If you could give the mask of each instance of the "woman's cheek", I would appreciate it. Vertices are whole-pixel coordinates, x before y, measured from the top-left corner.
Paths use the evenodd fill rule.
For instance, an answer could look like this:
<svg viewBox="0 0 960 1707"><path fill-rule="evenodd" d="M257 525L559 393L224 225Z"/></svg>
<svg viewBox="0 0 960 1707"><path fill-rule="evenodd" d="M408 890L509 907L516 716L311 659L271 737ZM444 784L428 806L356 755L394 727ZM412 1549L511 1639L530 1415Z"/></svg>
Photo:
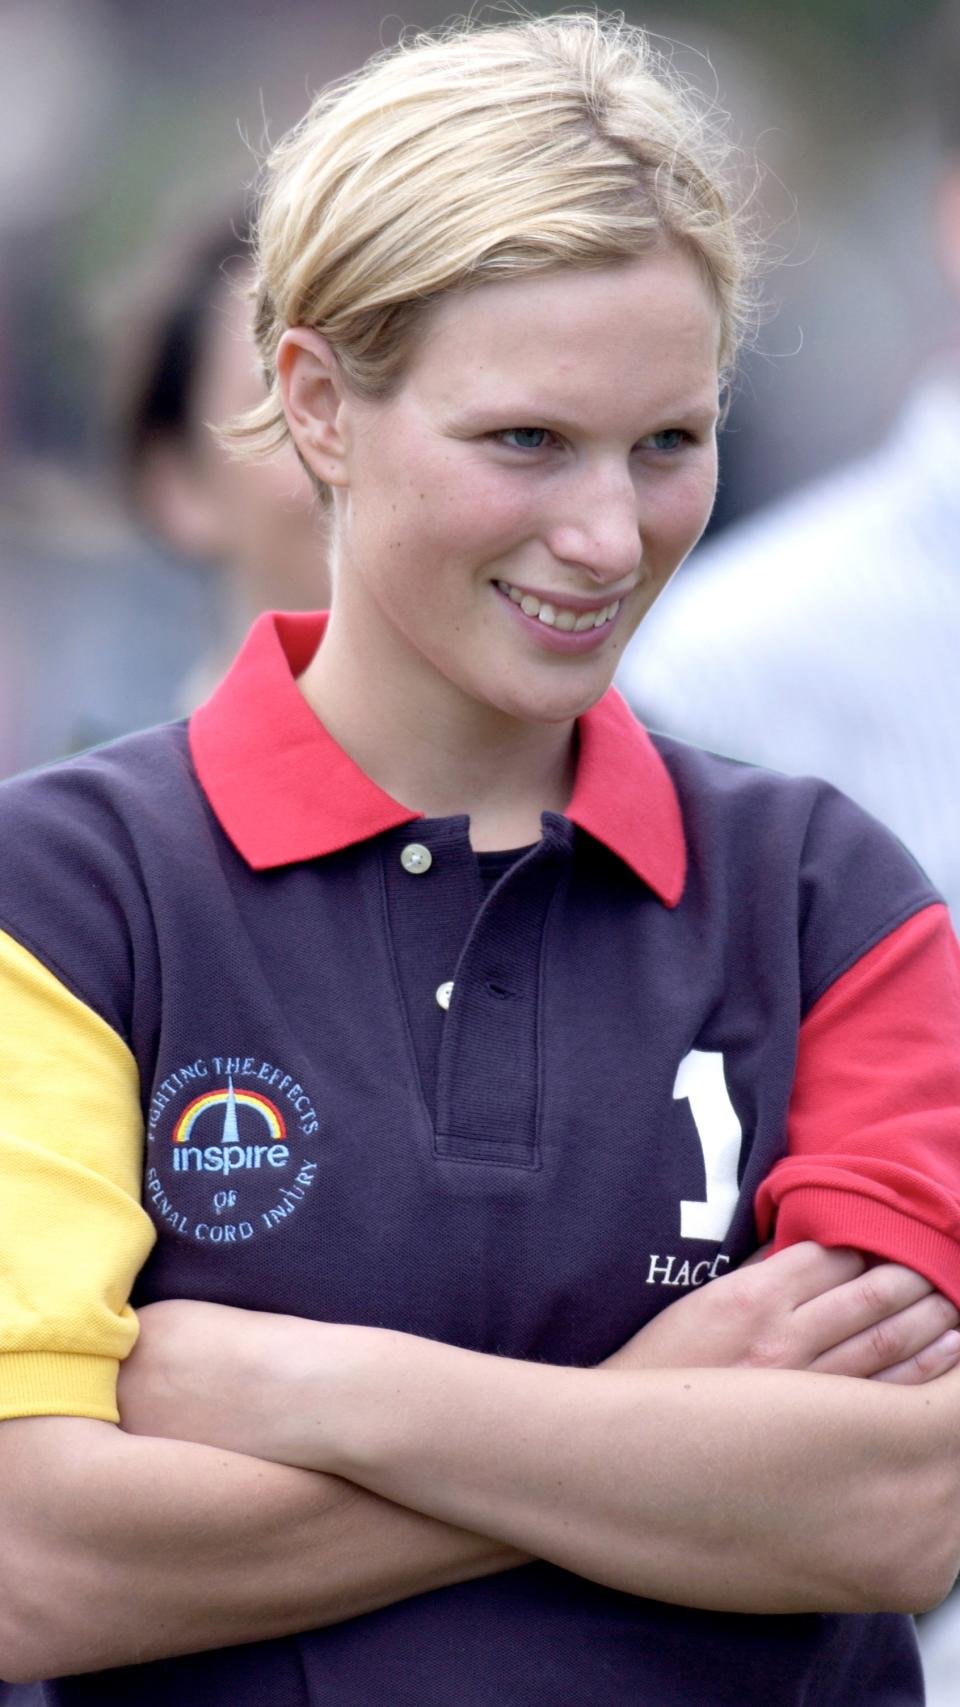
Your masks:
<svg viewBox="0 0 960 1707"><path fill-rule="evenodd" d="M660 496L657 508L657 533L666 556L674 563L685 557L702 535L710 516L716 492L715 468L693 469L676 482L673 490L665 490Z"/></svg>

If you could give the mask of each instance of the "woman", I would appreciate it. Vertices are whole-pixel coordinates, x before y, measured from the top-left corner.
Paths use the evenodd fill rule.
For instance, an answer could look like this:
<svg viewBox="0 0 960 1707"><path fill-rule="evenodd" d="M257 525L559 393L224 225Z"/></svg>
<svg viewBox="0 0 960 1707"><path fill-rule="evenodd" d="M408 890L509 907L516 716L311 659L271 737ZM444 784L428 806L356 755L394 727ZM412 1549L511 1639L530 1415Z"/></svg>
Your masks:
<svg viewBox="0 0 960 1707"><path fill-rule="evenodd" d="M333 600L326 618L262 618L231 674L189 724L151 733L6 790L2 884L6 1172L18 1211L8 1237L1 1668L21 1678L122 1667L45 1686L49 1700L266 1703L920 1702L922 1691L906 1609L938 1597L957 1566L957 1191L960 977L944 910L904 852L843 798L645 736L608 686L625 641L703 528L712 502L721 390L744 314L742 250L702 122L635 30L577 16L454 34L389 55L319 102L275 156L260 216L258 336L272 395L244 428L259 448L290 436L331 511ZM778 1254L733 1274L769 1235Z"/></svg>

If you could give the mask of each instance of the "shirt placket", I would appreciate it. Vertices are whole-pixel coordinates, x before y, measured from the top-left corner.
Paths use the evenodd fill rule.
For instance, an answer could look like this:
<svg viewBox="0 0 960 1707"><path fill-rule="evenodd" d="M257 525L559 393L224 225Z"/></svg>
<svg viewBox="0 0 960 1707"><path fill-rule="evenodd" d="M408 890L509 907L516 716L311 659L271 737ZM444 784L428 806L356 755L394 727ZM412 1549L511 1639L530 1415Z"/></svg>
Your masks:
<svg viewBox="0 0 960 1707"><path fill-rule="evenodd" d="M503 876L476 915L458 963L439 1051L434 1149L438 1158L497 1167L534 1169L540 1166L541 1048L540 1043L545 931L572 837L572 828L562 819L546 826L542 841Z"/></svg>
<svg viewBox="0 0 960 1707"><path fill-rule="evenodd" d="M425 1102L432 1118L434 1155L439 1159L527 1169L539 1167L540 1021L543 945L547 918L572 841L572 825L551 815L540 843L512 867L484 900L467 819L424 820L386 838L382 864L385 910L396 978Z"/></svg>

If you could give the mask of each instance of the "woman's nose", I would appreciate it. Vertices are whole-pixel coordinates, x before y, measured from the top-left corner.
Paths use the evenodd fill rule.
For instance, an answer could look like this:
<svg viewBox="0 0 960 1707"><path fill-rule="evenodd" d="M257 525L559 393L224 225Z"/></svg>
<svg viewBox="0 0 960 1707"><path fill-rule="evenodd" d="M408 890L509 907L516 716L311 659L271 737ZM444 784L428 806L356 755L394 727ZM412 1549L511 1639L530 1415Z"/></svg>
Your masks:
<svg viewBox="0 0 960 1707"><path fill-rule="evenodd" d="M633 480L627 471L599 470L572 482L563 495L556 518L548 530L547 542L554 556L586 573L591 580L603 587L635 577L641 563L642 547L638 497Z"/></svg>

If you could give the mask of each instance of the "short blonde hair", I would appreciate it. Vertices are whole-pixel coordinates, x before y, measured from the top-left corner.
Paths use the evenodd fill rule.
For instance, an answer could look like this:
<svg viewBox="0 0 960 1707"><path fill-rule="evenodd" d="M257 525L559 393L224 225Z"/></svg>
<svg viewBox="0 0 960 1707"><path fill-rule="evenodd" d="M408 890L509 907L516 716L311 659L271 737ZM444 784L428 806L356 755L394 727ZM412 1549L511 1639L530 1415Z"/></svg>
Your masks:
<svg viewBox="0 0 960 1707"><path fill-rule="evenodd" d="M548 270L595 268L635 257L667 238L697 257L715 293L721 324L721 370L728 373L751 310L746 232L725 180L729 151L702 102L683 85L643 31L613 17L577 13L491 25L466 24L402 42L319 95L301 121L267 158L255 238L257 278L255 332L268 389L267 400L226 431L234 447L265 454L288 436L276 378L276 348L285 329L304 324L327 336L350 386L365 397L386 397L400 382L429 307L440 295Z"/></svg>

